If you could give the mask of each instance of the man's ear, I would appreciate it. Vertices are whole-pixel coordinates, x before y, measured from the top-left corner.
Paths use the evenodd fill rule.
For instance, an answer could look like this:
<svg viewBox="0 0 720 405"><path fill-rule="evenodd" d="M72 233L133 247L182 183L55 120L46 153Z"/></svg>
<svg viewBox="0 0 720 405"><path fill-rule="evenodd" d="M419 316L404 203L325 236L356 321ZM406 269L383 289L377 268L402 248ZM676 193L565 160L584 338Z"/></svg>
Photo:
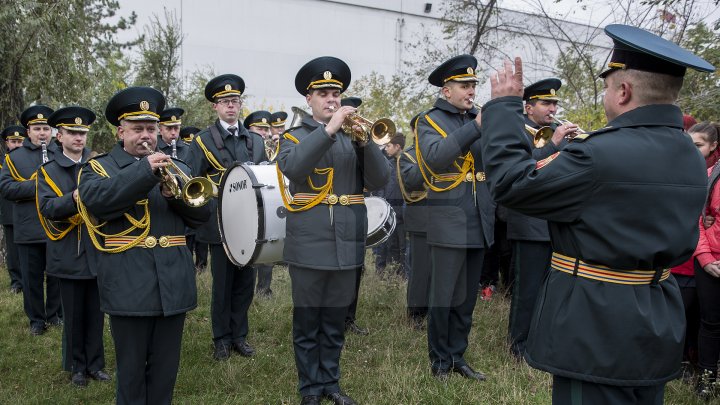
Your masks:
<svg viewBox="0 0 720 405"><path fill-rule="evenodd" d="M632 88L632 84L628 82L622 82L618 88L619 93L617 99L619 105L626 105L631 102L633 89Z"/></svg>

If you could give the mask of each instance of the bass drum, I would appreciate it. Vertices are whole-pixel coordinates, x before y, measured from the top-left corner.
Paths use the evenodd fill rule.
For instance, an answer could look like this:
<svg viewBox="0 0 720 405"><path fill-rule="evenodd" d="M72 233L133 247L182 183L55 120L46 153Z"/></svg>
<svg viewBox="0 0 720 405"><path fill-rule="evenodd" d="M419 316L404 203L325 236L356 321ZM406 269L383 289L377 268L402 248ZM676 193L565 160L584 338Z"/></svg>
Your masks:
<svg viewBox="0 0 720 405"><path fill-rule="evenodd" d="M220 187L218 199L218 219L222 242L228 257L234 264L240 266L271 263L282 261L286 227L285 222L287 211L283 205L279 187L275 164L261 165L237 164L224 173Z"/></svg>
<svg viewBox="0 0 720 405"><path fill-rule="evenodd" d="M391 205L383 198L370 196L372 197L365 197L365 204L367 209L368 229L366 244L366 248L370 248L385 242L390 236L394 230L396 225L396 215Z"/></svg>

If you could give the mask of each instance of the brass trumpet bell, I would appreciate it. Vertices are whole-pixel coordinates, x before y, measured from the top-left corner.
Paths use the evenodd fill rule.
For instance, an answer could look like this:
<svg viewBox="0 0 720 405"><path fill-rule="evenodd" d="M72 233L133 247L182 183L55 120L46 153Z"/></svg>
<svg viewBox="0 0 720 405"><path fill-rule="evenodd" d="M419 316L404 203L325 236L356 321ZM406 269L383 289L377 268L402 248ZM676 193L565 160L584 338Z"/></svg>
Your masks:
<svg viewBox="0 0 720 405"><path fill-rule="evenodd" d="M536 148L540 148L546 145L547 143L554 134L554 130L548 126L544 126L537 129L525 124L525 128L528 133L533 137L533 143Z"/></svg>
<svg viewBox="0 0 720 405"><path fill-rule="evenodd" d="M357 114L350 114L345 120L342 126L342 130L349 135L354 141L366 142L370 139L375 143L379 145L386 145L396 133L396 126L393 121L387 118L382 118L373 122L368 119Z"/></svg>
<svg viewBox="0 0 720 405"><path fill-rule="evenodd" d="M206 205L210 200L212 198L218 194L216 186L208 179L204 177L194 177L185 182L182 188L182 199L185 204L192 207L200 207Z"/></svg>

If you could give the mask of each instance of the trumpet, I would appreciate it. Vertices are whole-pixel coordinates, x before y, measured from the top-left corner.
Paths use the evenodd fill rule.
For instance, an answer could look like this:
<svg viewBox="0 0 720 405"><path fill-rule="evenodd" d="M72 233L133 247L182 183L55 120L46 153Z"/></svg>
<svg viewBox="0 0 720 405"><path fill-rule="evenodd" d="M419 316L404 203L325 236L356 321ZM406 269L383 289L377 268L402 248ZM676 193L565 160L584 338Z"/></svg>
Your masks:
<svg viewBox="0 0 720 405"><path fill-rule="evenodd" d="M569 122L571 121L558 119L555 115L551 114L550 115L551 119L556 123L559 125L568 125L573 123ZM570 139L574 138L574 136L578 134L583 134L587 132L585 131L578 127L578 128L572 135L568 135L566 138Z"/></svg>
<svg viewBox="0 0 720 405"><path fill-rule="evenodd" d="M547 143L554 134L554 130L548 126L544 126L536 129L526 124L525 123L525 128L528 133L533 137L533 143L536 148L540 148L547 144Z"/></svg>
<svg viewBox="0 0 720 405"><path fill-rule="evenodd" d="M373 122L366 118L356 113L352 113L346 117L341 127L342 131L350 136L352 140L360 142L366 142L371 139L376 144L381 146L388 144L396 132L396 126L393 121L388 118L381 118ZM331 111L335 110L334 106L330 106Z"/></svg>
<svg viewBox="0 0 720 405"><path fill-rule="evenodd" d="M170 191L174 198L178 199L182 199L185 204L192 207L201 207L208 203L212 197L217 195L217 188L209 179L202 177L196 177L192 178L184 172L170 159L167 167L160 167L159 170L163 183ZM147 142L141 143L149 153L147 154L152 154L156 152L148 146Z"/></svg>
<svg viewBox="0 0 720 405"><path fill-rule="evenodd" d="M271 137L264 139L264 146L266 154L268 161L272 162L277 156L278 152L277 143L276 141L273 141Z"/></svg>

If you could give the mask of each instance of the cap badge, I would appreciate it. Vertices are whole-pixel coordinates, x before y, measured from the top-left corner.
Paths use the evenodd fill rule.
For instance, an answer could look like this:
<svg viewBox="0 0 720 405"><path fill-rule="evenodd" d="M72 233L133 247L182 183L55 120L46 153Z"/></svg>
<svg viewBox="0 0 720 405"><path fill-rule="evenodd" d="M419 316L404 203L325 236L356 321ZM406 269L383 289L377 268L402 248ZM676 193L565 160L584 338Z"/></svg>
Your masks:
<svg viewBox="0 0 720 405"><path fill-rule="evenodd" d="M474 69L472 67L468 67L467 69L467 73L472 75L473 73L474 75Z"/></svg>
<svg viewBox="0 0 720 405"><path fill-rule="evenodd" d="M171 116L171 121L176 121L177 120L176 116L172 115L174 116Z"/></svg>
<svg viewBox="0 0 720 405"><path fill-rule="evenodd" d="M266 118L262 118L262 123L266 124L267 123L267 119Z"/></svg>
<svg viewBox="0 0 720 405"><path fill-rule="evenodd" d="M556 93L555 89L550 89L550 94L554 96Z"/></svg>
<svg viewBox="0 0 720 405"><path fill-rule="evenodd" d="M80 117L76 117L74 121L76 123L74 124L81 125L82 123L82 118Z"/></svg>
<svg viewBox="0 0 720 405"><path fill-rule="evenodd" d="M14 136L20 136L20 135L18 131L15 131L14 134Z"/></svg>
<svg viewBox="0 0 720 405"><path fill-rule="evenodd" d="M226 84L224 87L225 91L229 91L232 90L232 86L230 84Z"/></svg>
<svg viewBox="0 0 720 405"><path fill-rule="evenodd" d="M148 111L149 109L149 102L144 100L139 103L140 108L144 111Z"/></svg>
<svg viewBox="0 0 720 405"><path fill-rule="evenodd" d="M329 71L325 71L323 74L323 76L325 80L329 80L332 79L332 73Z"/></svg>
<svg viewBox="0 0 720 405"><path fill-rule="evenodd" d="M39 119L43 119L44 118L43 114L37 114L37 118Z"/></svg>

